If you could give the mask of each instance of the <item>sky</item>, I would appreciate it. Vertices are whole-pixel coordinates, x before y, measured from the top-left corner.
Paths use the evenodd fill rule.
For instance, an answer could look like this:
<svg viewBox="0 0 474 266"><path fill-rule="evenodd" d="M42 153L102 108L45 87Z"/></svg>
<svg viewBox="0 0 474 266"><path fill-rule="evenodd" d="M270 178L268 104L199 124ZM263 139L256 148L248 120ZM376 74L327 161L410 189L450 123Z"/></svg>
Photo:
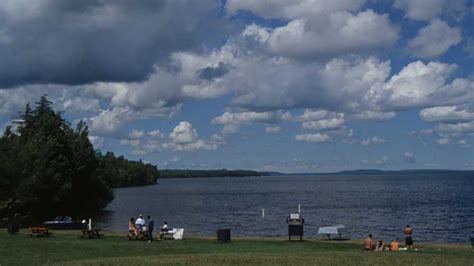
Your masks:
<svg viewBox="0 0 474 266"><path fill-rule="evenodd" d="M91 141L96 149L155 164L160 168L218 169L222 168L290 172L325 172L356 169L474 169L474 0L242 0L156 1L94 0L72 1L50 0L5 0L0 2L0 127L4 128L19 116L26 103L33 103L45 94L73 125L82 119L89 125Z"/></svg>

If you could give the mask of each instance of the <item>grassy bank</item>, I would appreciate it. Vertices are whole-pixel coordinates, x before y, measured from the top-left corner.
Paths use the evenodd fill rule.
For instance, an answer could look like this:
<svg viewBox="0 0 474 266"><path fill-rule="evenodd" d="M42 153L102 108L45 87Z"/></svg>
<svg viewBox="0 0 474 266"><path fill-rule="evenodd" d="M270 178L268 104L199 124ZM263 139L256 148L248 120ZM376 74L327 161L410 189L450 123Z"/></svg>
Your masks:
<svg viewBox="0 0 474 266"><path fill-rule="evenodd" d="M30 238L25 230L20 235L11 236L6 234L3 228L0 233L0 265L31 265L48 264L71 265L95 264L106 265L146 265L159 263L177 265L221 265L225 264L250 265L260 264L281 265L382 265L474 265L474 255L469 244L431 244L425 243L417 245L418 251L383 252L379 253L367 252L362 251L361 241L337 242L330 242L313 239L300 242L290 242L283 238L233 238L232 243L224 244L217 244L214 238L191 237L181 241L168 240L164 241L155 241L151 243L140 241L129 241L122 235L108 233L104 239L82 240L78 238L78 233L74 231L64 232L56 231L54 237L44 238Z"/></svg>

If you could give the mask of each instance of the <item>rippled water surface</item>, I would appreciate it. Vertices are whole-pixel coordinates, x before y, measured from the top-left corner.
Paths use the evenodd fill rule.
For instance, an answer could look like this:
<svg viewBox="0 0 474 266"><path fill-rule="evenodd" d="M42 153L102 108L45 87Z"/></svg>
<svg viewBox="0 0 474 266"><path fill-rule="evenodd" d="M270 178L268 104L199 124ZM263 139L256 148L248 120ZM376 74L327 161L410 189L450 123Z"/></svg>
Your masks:
<svg viewBox="0 0 474 266"><path fill-rule="evenodd" d="M107 208L106 212L97 220L102 228L120 232L126 231L128 218L140 214L153 216L157 224L166 220L170 226L185 228L185 234L214 235L217 228L232 228L232 235L284 236L287 232L285 218L291 213L296 213L300 203L302 215L305 219L305 236L317 236L317 227L338 224L347 225L346 235L351 238L363 238L369 232L375 234L376 238L403 238L402 229L408 223L414 228L414 239L424 241L461 242L469 241L469 236L474 236L474 176L446 176L412 175L398 175L336 176L280 176L229 178L159 179L159 184L152 186L116 189L115 199ZM265 209L265 218L262 218L262 209Z"/></svg>

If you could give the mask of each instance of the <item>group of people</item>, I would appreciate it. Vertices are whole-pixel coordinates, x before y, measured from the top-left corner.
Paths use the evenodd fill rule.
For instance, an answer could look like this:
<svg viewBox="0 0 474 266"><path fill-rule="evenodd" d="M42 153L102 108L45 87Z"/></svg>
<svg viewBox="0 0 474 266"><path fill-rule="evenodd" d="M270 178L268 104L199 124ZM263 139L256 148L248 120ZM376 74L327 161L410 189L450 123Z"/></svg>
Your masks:
<svg viewBox="0 0 474 266"><path fill-rule="evenodd" d="M366 251L382 251L387 250L392 251L396 251L400 250L400 245L397 239L393 239L388 245L385 245L385 242L381 239L377 241L374 240L372 234L369 234L367 238L364 241L364 247ZM403 231L405 236L405 242L406 246L409 250L413 248L413 241L412 237L413 231L412 227L410 225L406 225L406 226Z"/></svg>
<svg viewBox="0 0 474 266"><path fill-rule="evenodd" d="M129 230L129 238L148 240L148 242L153 241L154 221L149 214L146 219L146 220L142 217L144 216L140 214L136 220L134 217L130 218L128 226ZM160 227L160 238L162 238L163 233L169 230L168 227L167 222L164 222Z"/></svg>

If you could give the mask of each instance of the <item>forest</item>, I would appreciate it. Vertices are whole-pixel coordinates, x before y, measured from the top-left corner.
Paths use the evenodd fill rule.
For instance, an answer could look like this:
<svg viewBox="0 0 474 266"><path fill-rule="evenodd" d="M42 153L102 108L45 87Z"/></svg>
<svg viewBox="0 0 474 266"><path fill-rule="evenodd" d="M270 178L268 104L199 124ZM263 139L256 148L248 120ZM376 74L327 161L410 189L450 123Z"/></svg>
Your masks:
<svg viewBox="0 0 474 266"><path fill-rule="evenodd" d="M59 215L75 215L96 212L105 207L114 197L113 188L128 186L155 184L160 175L156 166L140 161L127 160L122 156L117 157L111 152L103 153L95 151L88 137L89 133L87 125L81 121L73 129L69 122L64 119L62 113L53 110L52 103L43 95L33 108L28 104L18 120L13 125L7 126L0 139L0 218L9 217L17 213L25 217L44 218Z"/></svg>
<svg viewBox="0 0 474 266"><path fill-rule="evenodd" d="M257 171L245 170L229 170L225 169L213 170L198 170L186 169L182 170L178 169L169 169L165 170L160 170L160 178L184 178L207 177L232 177L255 176L260 176L263 174Z"/></svg>

